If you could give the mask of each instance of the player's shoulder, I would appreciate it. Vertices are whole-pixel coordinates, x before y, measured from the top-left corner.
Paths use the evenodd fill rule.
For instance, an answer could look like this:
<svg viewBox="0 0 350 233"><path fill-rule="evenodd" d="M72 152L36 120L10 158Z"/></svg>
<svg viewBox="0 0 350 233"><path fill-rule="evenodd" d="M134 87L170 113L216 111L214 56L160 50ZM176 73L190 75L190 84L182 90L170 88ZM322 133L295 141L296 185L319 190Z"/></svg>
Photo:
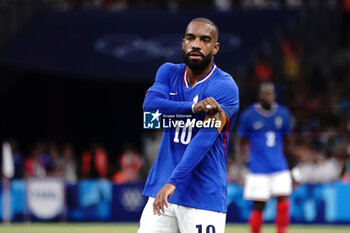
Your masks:
<svg viewBox="0 0 350 233"><path fill-rule="evenodd" d="M231 75L223 71L219 68L217 68L214 77L211 81L211 82L210 86L218 90L225 91L225 90L229 91L233 91L234 93L238 93L238 86L235 81Z"/></svg>
<svg viewBox="0 0 350 233"><path fill-rule="evenodd" d="M250 115L256 114L255 105L257 104L252 104L242 110L241 115L247 116Z"/></svg>
<svg viewBox="0 0 350 233"><path fill-rule="evenodd" d="M286 106L282 105L278 103L277 102L277 106L278 112L288 114L290 114L290 109Z"/></svg>
<svg viewBox="0 0 350 233"><path fill-rule="evenodd" d="M182 63L178 64L169 62L167 62L163 64L159 67L158 71L169 72L173 73L174 72L184 70L185 66L186 65Z"/></svg>
<svg viewBox="0 0 350 233"><path fill-rule="evenodd" d="M174 80L178 80L177 79L176 77L180 77L184 71L184 64L176 64L168 62L162 64L159 68L156 75L156 80L160 81L158 82L167 83L169 86Z"/></svg>
<svg viewBox="0 0 350 233"><path fill-rule="evenodd" d="M215 76L217 80L218 81L222 82L231 83L231 85L233 85L237 86L237 85L234 79L231 75L217 67L216 75Z"/></svg>

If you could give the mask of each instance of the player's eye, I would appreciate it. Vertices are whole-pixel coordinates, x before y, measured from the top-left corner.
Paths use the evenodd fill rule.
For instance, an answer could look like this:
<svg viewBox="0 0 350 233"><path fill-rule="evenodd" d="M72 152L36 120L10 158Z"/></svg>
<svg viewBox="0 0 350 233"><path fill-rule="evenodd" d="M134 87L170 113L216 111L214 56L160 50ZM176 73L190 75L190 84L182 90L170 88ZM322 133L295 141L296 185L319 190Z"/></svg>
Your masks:
<svg viewBox="0 0 350 233"><path fill-rule="evenodd" d="M201 39L204 43L206 43L210 42L210 38L205 37Z"/></svg>

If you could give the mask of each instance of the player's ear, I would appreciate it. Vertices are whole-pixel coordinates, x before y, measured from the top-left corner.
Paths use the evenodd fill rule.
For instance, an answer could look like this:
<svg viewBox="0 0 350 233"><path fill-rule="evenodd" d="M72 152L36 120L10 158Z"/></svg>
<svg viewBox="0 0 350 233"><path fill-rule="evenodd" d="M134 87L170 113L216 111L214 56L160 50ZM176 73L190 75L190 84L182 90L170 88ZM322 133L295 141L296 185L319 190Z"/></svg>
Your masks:
<svg viewBox="0 0 350 233"><path fill-rule="evenodd" d="M217 42L214 46L213 54L216 55L217 54L219 50L220 44Z"/></svg>

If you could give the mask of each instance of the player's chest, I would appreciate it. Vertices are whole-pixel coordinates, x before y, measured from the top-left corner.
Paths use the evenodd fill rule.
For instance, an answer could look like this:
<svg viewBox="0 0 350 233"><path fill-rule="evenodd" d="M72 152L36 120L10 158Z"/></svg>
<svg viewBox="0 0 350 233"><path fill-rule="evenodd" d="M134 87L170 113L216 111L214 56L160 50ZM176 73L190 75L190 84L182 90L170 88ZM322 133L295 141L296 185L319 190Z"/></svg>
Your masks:
<svg viewBox="0 0 350 233"><path fill-rule="evenodd" d="M177 101L198 102L208 97L206 89L206 85L199 85L192 88L188 87L185 87L182 82L178 82L171 85L169 95L169 99L172 100Z"/></svg>
<svg viewBox="0 0 350 233"><path fill-rule="evenodd" d="M250 125L251 131L260 132L274 131L276 132L282 130L283 126L285 123L282 117L283 116L277 115L266 118L264 117L253 117L249 120L251 120Z"/></svg>

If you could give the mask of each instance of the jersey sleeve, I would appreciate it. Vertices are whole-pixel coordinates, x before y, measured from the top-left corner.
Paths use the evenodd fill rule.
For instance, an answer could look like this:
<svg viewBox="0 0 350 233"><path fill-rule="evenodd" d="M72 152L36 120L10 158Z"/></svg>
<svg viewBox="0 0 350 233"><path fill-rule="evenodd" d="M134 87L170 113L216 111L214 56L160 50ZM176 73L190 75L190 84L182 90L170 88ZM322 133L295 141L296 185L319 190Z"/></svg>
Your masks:
<svg viewBox="0 0 350 233"><path fill-rule="evenodd" d="M193 102L177 101L169 100L169 94L171 83L171 79L176 71L176 69L173 64L169 63L164 63L158 70L156 76L155 81L151 87L150 87L146 93L145 99L143 105L144 111L154 111L158 110L164 114L177 114L192 113L192 106Z"/></svg>
<svg viewBox="0 0 350 233"><path fill-rule="evenodd" d="M168 178L167 183L172 184L177 187L186 177L200 162L204 157L212 146L218 135L218 131L214 129L201 128L196 135L191 141L187 147L183 156L181 160L175 168L170 177Z"/></svg>
<svg viewBox="0 0 350 233"><path fill-rule="evenodd" d="M223 83L219 82L218 85L214 85L215 90L209 91L207 97L213 97L221 106L224 110L226 116L220 116L216 119L222 119L223 124L219 127L213 128L201 128L196 135L188 145L182 158L167 181L167 182L176 186L183 181L188 174L197 166L208 153L214 142L217 138L220 133L225 123L227 118L230 119L237 113L239 105L238 94L238 88L234 82L230 80L232 82Z"/></svg>
<svg viewBox="0 0 350 233"><path fill-rule="evenodd" d="M239 109L239 91L237 86L230 76L223 80L220 80L213 85L212 85L208 91L208 96L206 97L213 97L218 103L224 111L228 119L230 119L235 115L236 115Z"/></svg>
<svg viewBox="0 0 350 233"><path fill-rule="evenodd" d="M146 94L150 92L156 92L160 94L163 98L167 98L169 93L170 87L170 83L171 73L173 72L173 68L171 63L166 63L159 67L159 68L156 74L155 80L153 84L148 90Z"/></svg>
<svg viewBox="0 0 350 233"><path fill-rule="evenodd" d="M238 136L243 137L249 137L249 128L248 119L249 119L247 115L248 115L246 110L244 111L243 111L238 120L238 123L236 132Z"/></svg>

